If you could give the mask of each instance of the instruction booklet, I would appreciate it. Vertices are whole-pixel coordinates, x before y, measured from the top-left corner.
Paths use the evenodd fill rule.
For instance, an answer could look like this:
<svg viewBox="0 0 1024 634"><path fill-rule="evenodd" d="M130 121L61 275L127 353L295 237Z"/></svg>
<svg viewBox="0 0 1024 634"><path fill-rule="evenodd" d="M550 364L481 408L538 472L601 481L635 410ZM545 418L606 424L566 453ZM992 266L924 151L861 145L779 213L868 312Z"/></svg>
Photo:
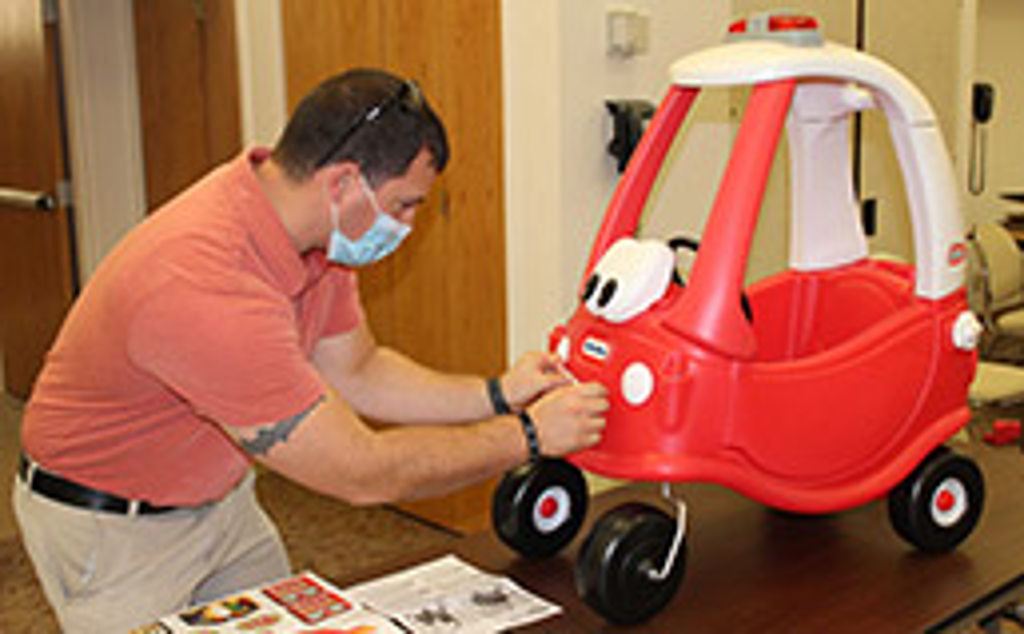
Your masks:
<svg viewBox="0 0 1024 634"><path fill-rule="evenodd" d="M345 589L339 589L310 571L166 617L149 625L134 630L129 634L213 634L225 632L261 634L316 632L323 634L479 634L501 631L535 622L560 613L562 608L527 591L507 577L486 573L451 554L421 565Z"/></svg>

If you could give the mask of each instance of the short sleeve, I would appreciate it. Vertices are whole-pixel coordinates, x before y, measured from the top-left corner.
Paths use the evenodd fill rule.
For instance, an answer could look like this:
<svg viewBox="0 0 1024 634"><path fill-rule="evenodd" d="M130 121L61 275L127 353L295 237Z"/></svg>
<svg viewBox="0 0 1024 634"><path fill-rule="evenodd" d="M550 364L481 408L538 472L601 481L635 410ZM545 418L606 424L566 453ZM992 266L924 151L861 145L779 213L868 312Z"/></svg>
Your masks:
<svg viewBox="0 0 1024 634"><path fill-rule="evenodd" d="M357 276L354 272L337 266L330 266L321 282L322 291L328 297L321 303L326 314L319 337L326 337L350 331L362 322L365 317L360 298Z"/></svg>
<svg viewBox="0 0 1024 634"><path fill-rule="evenodd" d="M138 368L166 386L189 404L197 415L231 426L257 425L284 419L308 408L323 394L323 387L316 370L303 352L293 310L288 300L254 284L252 288L206 289L179 279L153 293L138 306L130 322L127 344L129 358Z"/></svg>

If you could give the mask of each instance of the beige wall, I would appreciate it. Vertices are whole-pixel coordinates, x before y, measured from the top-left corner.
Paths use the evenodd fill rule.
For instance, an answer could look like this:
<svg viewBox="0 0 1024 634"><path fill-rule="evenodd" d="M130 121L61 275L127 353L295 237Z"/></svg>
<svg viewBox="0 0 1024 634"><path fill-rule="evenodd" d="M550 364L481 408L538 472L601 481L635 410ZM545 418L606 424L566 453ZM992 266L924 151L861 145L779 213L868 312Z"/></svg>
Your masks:
<svg viewBox="0 0 1024 634"><path fill-rule="evenodd" d="M996 88L996 104L992 120L987 126L988 146L986 188L982 195L967 197L969 211L974 221L1002 217L1009 213L1024 213L1024 205L1011 203L1000 198L998 194L1009 191L1024 191L1024 157L1021 150L1024 145L1024 87L1020 67L1020 42L1024 29L1024 3L1019 0L978 0L976 80L993 83Z"/></svg>
<svg viewBox="0 0 1024 634"><path fill-rule="evenodd" d="M947 147L955 161L957 131L961 128L959 104L966 89L966 77L962 77L958 60L962 52L960 22L964 17L965 4L960 0L868 0L866 50L887 61L903 73L926 95L937 115ZM872 251L897 255L913 259L912 236L902 179L884 118L880 112L869 112L864 117L864 151L863 197L878 199L879 233L871 242Z"/></svg>
<svg viewBox="0 0 1024 634"><path fill-rule="evenodd" d="M627 3L650 14L649 52L626 60L607 55L605 45L605 9L623 2L584 0L503 0L503 44L505 96L506 206L509 353L512 357L526 350L544 346L547 330L570 314L576 303L576 292L591 244L619 174L605 148L611 136L611 121L604 106L607 98L641 98L658 102L668 85L668 65L687 52L719 41L730 14L729 2L698 0L637 0ZM683 179L667 183L670 188L686 188L685 199L666 191L662 204L670 206L669 220L652 222L646 230L665 233L679 226L700 231L714 181L714 166L699 160ZM695 156L722 155L730 134L721 113L704 119L696 132Z"/></svg>

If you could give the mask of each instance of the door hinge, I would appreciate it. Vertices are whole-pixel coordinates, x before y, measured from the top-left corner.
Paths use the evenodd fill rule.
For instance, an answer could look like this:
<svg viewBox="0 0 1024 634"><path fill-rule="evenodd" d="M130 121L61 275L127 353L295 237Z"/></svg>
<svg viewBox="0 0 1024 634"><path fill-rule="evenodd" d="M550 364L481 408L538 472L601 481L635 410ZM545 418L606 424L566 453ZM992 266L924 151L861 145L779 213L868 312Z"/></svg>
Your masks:
<svg viewBox="0 0 1024 634"><path fill-rule="evenodd" d="M57 206L61 208L66 208L72 205L73 201L72 187L70 180L65 178L58 181L55 185L54 195L56 199Z"/></svg>
<svg viewBox="0 0 1024 634"><path fill-rule="evenodd" d="M41 4L41 11L43 23L46 25L56 25L59 21L59 0L40 0Z"/></svg>

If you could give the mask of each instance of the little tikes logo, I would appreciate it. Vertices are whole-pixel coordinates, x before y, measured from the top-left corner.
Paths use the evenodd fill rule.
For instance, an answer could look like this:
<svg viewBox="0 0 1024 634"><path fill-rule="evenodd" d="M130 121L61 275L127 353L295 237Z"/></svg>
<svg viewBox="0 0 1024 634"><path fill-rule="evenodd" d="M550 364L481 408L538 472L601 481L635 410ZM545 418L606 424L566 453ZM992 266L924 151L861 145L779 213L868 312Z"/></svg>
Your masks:
<svg viewBox="0 0 1024 634"><path fill-rule="evenodd" d="M609 346L604 342L592 337L588 337L583 341L582 348L582 353L586 356L602 362L606 360L609 354Z"/></svg>
<svg viewBox="0 0 1024 634"><path fill-rule="evenodd" d="M952 244L949 250L947 259L948 263L952 268L959 265L966 261L968 252L966 244L962 242Z"/></svg>

